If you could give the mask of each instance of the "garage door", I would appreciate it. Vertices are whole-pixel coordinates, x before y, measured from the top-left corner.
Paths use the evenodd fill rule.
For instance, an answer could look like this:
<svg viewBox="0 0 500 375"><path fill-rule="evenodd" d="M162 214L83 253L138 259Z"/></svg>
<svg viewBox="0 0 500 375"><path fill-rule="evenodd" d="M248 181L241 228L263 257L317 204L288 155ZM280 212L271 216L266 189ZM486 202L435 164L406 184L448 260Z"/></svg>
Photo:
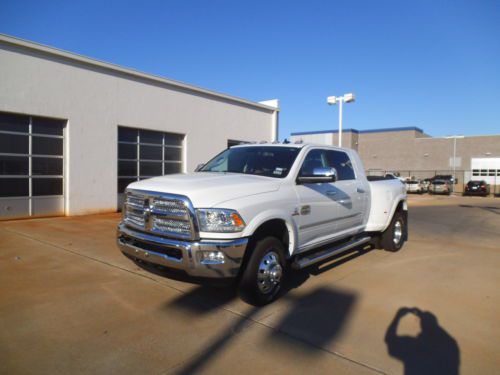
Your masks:
<svg viewBox="0 0 500 375"><path fill-rule="evenodd" d="M123 193L128 184L132 182L161 175L179 173L183 171L183 149L184 135L131 128L118 127L118 181L117 185L118 195L118 207L121 207L123 199Z"/></svg>
<svg viewBox="0 0 500 375"><path fill-rule="evenodd" d="M7 219L40 216L51 216L64 215L64 156L64 130L66 121L34 116L20 115L0 112L0 219Z"/></svg>

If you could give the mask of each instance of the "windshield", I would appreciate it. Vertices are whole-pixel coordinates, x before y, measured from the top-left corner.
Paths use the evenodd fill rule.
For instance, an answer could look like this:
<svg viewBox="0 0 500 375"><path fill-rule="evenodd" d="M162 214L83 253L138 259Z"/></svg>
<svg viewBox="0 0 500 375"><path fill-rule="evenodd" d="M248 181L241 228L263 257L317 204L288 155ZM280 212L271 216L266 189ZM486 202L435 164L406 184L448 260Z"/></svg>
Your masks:
<svg viewBox="0 0 500 375"><path fill-rule="evenodd" d="M200 171L205 172L224 172L249 174L280 178L286 177L297 156L301 149L297 147L249 146L247 147L238 147L227 149L208 162Z"/></svg>

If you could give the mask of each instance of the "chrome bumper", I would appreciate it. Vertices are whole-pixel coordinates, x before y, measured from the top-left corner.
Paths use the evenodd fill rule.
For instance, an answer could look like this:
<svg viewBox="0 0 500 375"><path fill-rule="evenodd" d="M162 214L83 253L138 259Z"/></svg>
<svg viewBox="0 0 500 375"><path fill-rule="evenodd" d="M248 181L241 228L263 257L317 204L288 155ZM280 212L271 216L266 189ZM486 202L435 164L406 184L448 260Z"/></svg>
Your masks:
<svg viewBox="0 0 500 375"><path fill-rule="evenodd" d="M248 242L247 238L232 240L202 240L194 242L170 239L144 233L130 229L123 222L118 225L117 232L117 245L123 253L133 258L154 264L183 271L189 276L205 278L232 278L238 274ZM204 251L216 251L224 253L224 260L216 262L201 259Z"/></svg>

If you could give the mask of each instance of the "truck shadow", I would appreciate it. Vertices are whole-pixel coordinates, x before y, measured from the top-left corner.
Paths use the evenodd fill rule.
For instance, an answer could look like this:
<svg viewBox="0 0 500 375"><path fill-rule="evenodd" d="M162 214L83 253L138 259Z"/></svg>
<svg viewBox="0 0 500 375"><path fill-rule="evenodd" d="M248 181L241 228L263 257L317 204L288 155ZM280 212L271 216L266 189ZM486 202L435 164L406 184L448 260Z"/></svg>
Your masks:
<svg viewBox="0 0 500 375"><path fill-rule="evenodd" d="M298 349L302 353L313 355L320 354L322 349L333 341L341 334L343 328L348 320L357 299L357 295L351 291L341 290L331 287L319 287L305 293L289 294L291 290L303 285L310 277L332 269L360 256L366 253L365 249L361 247L348 253L333 257L324 263L291 273L280 294L281 301L276 301L288 307L284 310L277 308L271 313L271 317L276 314L278 321L273 324L269 335L263 339L263 345L271 348L277 346L289 348L291 353ZM246 328L259 323L258 312L262 309L258 307L251 307L232 324L227 328L223 330L199 353L192 358L180 368L173 370L179 374L189 374L202 372L207 365L221 355L236 338L243 333ZM218 288L206 286L199 286L184 294L165 306L165 310L173 308L195 315L212 313L230 303L239 296L235 287L223 288Z"/></svg>
<svg viewBox="0 0 500 375"><path fill-rule="evenodd" d="M278 344L281 348L288 348L292 354L297 351L310 355L322 355L321 349L335 339L341 332L343 327L347 321L355 303L357 296L352 293L331 288L317 288L305 294L297 296L286 295L284 298L289 306L284 314L276 324L266 324L261 327L269 328L269 335L262 338L259 345L265 353L266 349L275 350ZM215 336L210 343L188 361L183 363L180 368L172 370L177 374L184 374L203 373L210 362L216 360L222 353L227 351L232 343L244 335L246 329L251 329L253 325L260 324L257 314L261 308L253 306L245 315L238 316L234 322ZM183 309L193 309L197 312L206 312L211 311L218 307L223 307L219 304L220 300L205 310L200 308L203 304L195 304L187 298L182 298L174 302L178 307L182 305ZM215 293L201 286L198 290L194 290L192 296L200 295L204 298L211 296Z"/></svg>
<svg viewBox="0 0 500 375"><path fill-rule="evenodd" d="M403 362L405 375L420 374L441 374L458 375L460 362L460 351L456 340L445 330L440 326L435 315L428 311L423 311L417 308L408 308L404 307L399 309L388 328L385 337L385 341L389 355ZM420 323L421 331L417 336L399 335L397 333L398 326L401 320L408 314L412 314L418 317Z"/></svg>

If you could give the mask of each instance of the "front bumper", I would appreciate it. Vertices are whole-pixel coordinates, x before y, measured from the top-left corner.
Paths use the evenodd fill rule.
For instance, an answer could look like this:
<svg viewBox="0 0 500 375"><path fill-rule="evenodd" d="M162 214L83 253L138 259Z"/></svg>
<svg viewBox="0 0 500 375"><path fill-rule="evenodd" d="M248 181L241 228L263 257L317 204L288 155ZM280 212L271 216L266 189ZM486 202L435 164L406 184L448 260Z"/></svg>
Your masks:
<svg viewBox="0 0 500 375"><path fill-rule="evenodd" d="M244 238L232 240L202 240L194 242L164 238L130 229L123 222L118 225L117 232L117 244L120 250L129 257L149 263L185 272L188 276L204 278L233 278L237 276L241 265L248 242L248 238ZM223 261L213 262L202 260L202 253L211 251L223 252L224 257Z"/></svg>

